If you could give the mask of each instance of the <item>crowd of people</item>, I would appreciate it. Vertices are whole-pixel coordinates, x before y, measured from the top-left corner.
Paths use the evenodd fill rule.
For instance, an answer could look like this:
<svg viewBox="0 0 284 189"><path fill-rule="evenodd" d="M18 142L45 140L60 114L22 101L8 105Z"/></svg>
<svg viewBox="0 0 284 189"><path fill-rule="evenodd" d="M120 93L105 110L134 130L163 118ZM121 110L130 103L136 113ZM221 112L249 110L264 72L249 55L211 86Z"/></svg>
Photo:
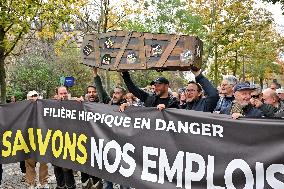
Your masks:
<svg viewBox="0 0 284 189"><path fill-rule="evenodd" d="M163 77L159 77L150 83L150 88L140 88L135 85L131 78L129 72L122 72L122 77L125 83L127 90L122 87L115 87L110 96L103 87L101 79L97 72L97 68L93 68L94 84L86 88L86 95L74 99L81 102L85 101L93 103L101 103L119 106L121 112L125 111L129 106L150 107L156 107L158 111L162 111L167 108L173 108L207 112L230 115L234 119L238 119L242 117L259 118L267 118L280 119L284 117L284 89L272 83L270 88L263 90L247 82L239 82L235 76L229 75L224 77L219 87L215 88L209 80L202 74L201 70L191 72L195 75L195 81L190 81L185 87L181 87L177 92L171 90L169 81ZM57 189L61 189L65 188L72 189L76 188L74 176L74 171L70 169L54 166L54 172L57 183ZM85 173L81 173L81 179L83 188L88 189L95 186L98 188L109 189L113 189L115 184L109 181L92 176ZM35 180L36 176L35 167L36 163L33 159L29 159L21 163L22 170L26 175L25 180L30 188L35 188L36 184ZM40 163L39 176L40 188L49 188L48 183L48 169L46 163ZM59 100L69 100L68 90L64 85L57 88L54 99ZM35 101L39 96L36 91L30 91L27 95L27 99ZM0 186L2 175L2 167L0 164ZM129 187L118 185L122 189L128 189Z"/></svg>

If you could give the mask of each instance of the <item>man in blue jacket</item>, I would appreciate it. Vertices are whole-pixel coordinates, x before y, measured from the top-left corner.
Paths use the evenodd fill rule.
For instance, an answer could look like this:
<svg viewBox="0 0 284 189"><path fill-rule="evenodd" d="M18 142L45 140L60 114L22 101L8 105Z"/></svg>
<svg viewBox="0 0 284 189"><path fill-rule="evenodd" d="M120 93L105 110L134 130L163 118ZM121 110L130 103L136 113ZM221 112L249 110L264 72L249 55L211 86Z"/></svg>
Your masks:
<svg viewBox="0 0 284 189"><path fill-rule="evenodd" d="M214 111L215 112L222 114L224 113L224 110L230 106L234 100L233 90L235 85L239 82L238 81L236 77L232 75L228 75L224 77L222 82L221 83L220 87L221 91L220 92L222 96L222 98L220 95L220 98Z"/></svg>

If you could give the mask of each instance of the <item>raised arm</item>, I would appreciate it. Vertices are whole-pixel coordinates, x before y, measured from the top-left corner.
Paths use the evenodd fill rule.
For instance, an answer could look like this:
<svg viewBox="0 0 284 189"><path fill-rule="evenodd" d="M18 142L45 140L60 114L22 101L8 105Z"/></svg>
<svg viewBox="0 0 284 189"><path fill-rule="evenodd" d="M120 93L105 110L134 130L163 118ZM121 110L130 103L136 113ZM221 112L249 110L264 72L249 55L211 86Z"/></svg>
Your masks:
<svg viewBox="0 0 284 189"><path fill-rule="evenodd" d="M135 96L141 100L143 102L145 102L147 98L149 95L148 93L140 89L135 85L131 79L129 72L122 72L122 76L127 87L129 91L130 92Z"/></svg>
<svg viewBox="0 0 284 189"><path fill-rule="evenodd" d="M97 91L99 99L100 102L103 103L108 104L111 99L110 97L105 90L102 85L102 82L100 77L97 73L97 68L94 67L93 69L93 73L94 81Z"/></svg>

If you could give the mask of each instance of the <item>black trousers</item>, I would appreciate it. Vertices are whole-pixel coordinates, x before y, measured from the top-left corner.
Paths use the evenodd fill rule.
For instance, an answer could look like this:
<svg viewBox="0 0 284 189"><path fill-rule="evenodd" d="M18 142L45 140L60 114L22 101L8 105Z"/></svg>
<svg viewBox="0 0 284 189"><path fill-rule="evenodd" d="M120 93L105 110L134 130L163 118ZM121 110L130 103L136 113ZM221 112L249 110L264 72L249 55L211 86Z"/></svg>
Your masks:
<svg viewBox="0 0 284 189"><path fill-rule="evenodd" d="M56 178L57 184L57 186L62 187L66 186L69 189L75 189L76 187L75 181L73 173L73 170L59 167L55 166L54 167L54 173Z"/></svg>
<svg viewBox="0 0 284 189"><path fill-rule="evenodd" d="M0 184L1 186L2 177L3 169L2 168L2 164L0 164Z"/></svg>
<svg viewBox="0 0 284 189"><path fill-rule="evenodd" d="M91 178L92 179L94 184L98 182L100 179L98 177L92 176L88 174L81 172L81 182L84 183L89 179Z"/></svg>
<svg viewBox="0 0 284 189"><path fill-rule="evenodd" d="M21 161L20 164L20 168L22 173L26 173L25 161Z"/></svg>

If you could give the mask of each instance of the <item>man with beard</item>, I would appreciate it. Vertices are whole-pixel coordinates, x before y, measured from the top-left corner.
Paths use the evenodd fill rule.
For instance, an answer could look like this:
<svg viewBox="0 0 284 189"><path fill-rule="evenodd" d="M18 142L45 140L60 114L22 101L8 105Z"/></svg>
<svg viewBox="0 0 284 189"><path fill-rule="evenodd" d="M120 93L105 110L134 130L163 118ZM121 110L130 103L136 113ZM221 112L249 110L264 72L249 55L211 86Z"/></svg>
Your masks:
<svg viewBox="0 0 284 189"><path fill-rule="evenodd" d="M192 72L195 76L195 78L196 82L192 81L188 83L188 85L186 89L186 108L184 109L191 110L207 112L213 112L214 109L219 99L219 96L217 90L210 82L201 72L201 70L195 71L192 70ZM203 92L204 89L204 94Z"/></svg>
<svg viewBox="0 0 284 189"><path fill-rule="evenodd" d="M235 99L230 107L227 108L224 112L229 115L233 115L232 116L233 119L237 119L240 117L246 117L257 118L262 116L263 115L261 110L253 106L250 102L251 98L251 94L254 89L255 91L255 88L246 83L238 83L234 88L234 95Z"/></svg>
<svg viewBox="0 0 284 189"><path fill-rule="evenodd" d="M85 100L89 102L98 103L100 102L99 96L97 91L97 87L98 88L102 89L102 95L107 97L107 93L103 89L100 76L97 73L97 68L93 68L93 73L95 84L97 86L91 86L93 85L88 86L86 91ZM92 176L88 174L81 172L81 176L82 188L85 189L91 189L94 185L99 187L99 184L100 180L98 177ZM102 102L108 103L109 99L105 98L101 100L103 101ZM79 97L78 101L83 101L83 99Z"/></svg>
<svg viewBox="0 0 284 189"><path fill-rule="evenodd" d="M122 76L127 87L129 91L130 92L144 103L144 106L149 107L155 107L160 111L166 108L178 108L178 103L174 98L169 92L169 82L166 78L162 77L159 77L150 83L155 86L155 92L154 94L150 94L140 89L136 86L135 85L131 79L130 76L129 72L122 72ZM119 110L124 111L125 107L121 107Z"/></svg>
<svg viewBox="0 0 284 189"><path fill-rule="evenodd" d="M57 185L56 189L66 189L64 188L71 189L75 189L76 187L75 181L73 173L73 170L56 166L54 164L54 173L56 178L57 184ZM68 100L68 91L66 87L65 86L62 86L58 87L56 96L57 100Z"/></svg>
<svg viewBox="0 0 284 189"><path fill-rule="evenodd" d="M87 100L91 102L98 102L106 104L115 105L120 105L125 101L124 98L123 98L126 92L122 87L115 87L112 94L112 98L109 97L109 96L103 87L100 76L99 76L97 72L97 68L93 68L93 73L95 84L95 88L94 86L90 86L87 88L87 92L86 99ZM102 188L105 189L113 189L115 184L106 180L103 179L102 182ZM130 187L125 187L120 185L119 188L122 189L127 189Z"/></svg>
<svg viewBox="0 0 284 189"><path fill-rule="evenodd" d="M126 93L125 89L121 87L117 86L118 87L115 87L112 94L112 98L110 102L110 105L116 105L120 106L122 104L126 102L126 99L125 101L124 96Z"/></svg>

